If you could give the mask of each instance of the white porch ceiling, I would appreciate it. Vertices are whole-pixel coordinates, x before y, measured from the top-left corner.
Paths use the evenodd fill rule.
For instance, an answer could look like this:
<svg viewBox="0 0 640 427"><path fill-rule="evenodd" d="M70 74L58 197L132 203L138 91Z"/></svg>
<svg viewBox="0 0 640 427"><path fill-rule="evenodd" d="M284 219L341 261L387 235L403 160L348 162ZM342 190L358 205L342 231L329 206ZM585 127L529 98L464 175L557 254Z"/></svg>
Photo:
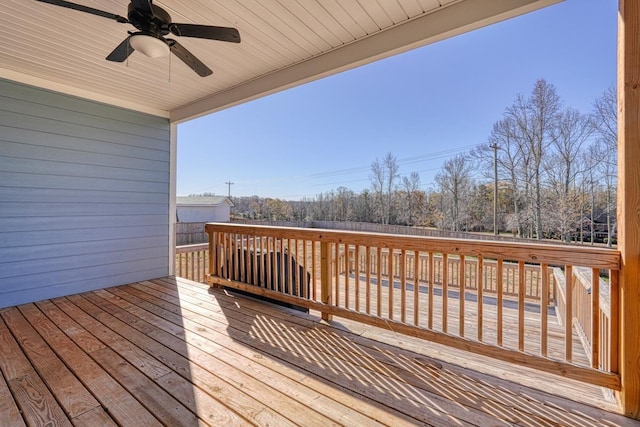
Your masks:
<svg viewBox="0 0 640 427"><path fill-rule="evenodd" d="M125 63L113 63L103 59L135 28L108 19L31 0L3 0L0 12L0 77L154 114L170 117L173 122L180 122L417 47L555 3L561 0L204 0L157 0L153 2L169 12L174 22L237 27L243 40L240 44L174 37L215 72L202 79L175 57L151 59L135 51ZM73 0L79 4L126 16L128 0Z"/></svg>

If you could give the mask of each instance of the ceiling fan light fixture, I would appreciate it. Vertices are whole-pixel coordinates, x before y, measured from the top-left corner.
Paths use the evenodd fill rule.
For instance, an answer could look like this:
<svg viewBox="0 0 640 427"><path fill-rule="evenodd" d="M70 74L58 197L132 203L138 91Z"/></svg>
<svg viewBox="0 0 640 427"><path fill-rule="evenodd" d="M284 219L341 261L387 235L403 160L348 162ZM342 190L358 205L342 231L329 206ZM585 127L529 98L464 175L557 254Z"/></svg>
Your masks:
<svg viewBox="0 0 640 427"><path fill-rule="evenodd" d="M154 36L145 34L135 34L130 37L129 42L132 48L140 52L149 57L154 58L164 57L169 55L170 49L166 42Z"/></svg>

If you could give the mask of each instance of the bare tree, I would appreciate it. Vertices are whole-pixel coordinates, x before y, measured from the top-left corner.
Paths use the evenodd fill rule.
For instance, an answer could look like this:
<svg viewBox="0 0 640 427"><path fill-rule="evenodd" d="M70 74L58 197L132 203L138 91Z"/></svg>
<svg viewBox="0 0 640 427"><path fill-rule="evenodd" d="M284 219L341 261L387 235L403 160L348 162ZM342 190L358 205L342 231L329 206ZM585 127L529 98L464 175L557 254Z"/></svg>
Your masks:
<svg viewBox="0 0 640 427"><path fill-rule="evenodd" d="M355 196L353 191L341 185L336 191L335 197L336 213L336 220L341 221L348 221L352 219L353 203Z"/></svg>
<svg viewBox="0 0 640 427"><path fill-rule="evenodd" d="M400 211L404 214L406 225L413 226L416 218L416 212L419 206L418 202L420 183L420 176L418 172L413 172L407 177L405 175L402 179L403 198L406 203L404 203Z"/></svg>
<svg viewBox="0 0 640 427"><path fill-rule="evenodd" d="M435 180L440 189L442 200L441 209L443 213L448 212L443 217L448 224L442 224L446 227L448 225L454 231L461 231L466 220L466 211L465 206L468 201L468 197L471 186L471 168L466 156L462 155L458 155L453 158L448 160L444 164L443 169L435 175Z"/></svg>
<svg viewBox="0 0 640 427"><path fill-rule="evenodd" d="M553 153L546 158L545 167L553 197L549 200L547 212L551 217L555 217L555 229L565 240L569 240L573 231L577 228L581 210L579 193L576 189L576 180L586 165L580 165L580 154L592 132L589 117L572 108L567 108L559 114L557 124L552 131L553 135L552 139Z"/></svg>
<svg viewBox="0 0 640 427"><path fill-rule="evenodd" d="M543 79L539 79L534 85L531 95L527 98L519 95L514 103L507 109L505 116L514 122L516 133L515 137L524 146L526 146L531 157L531 161L527 164L533 186L532 190L534 201L534 207L533 211L534 217L536 238L541 239L543 234L542 221L542 184L543 162L554 136L552 131L557 125L560 108L560 99L554 86Z"/></svg>
<svg viewBox="0 0 640 427"><path fill-rule="evenodd" d="M489 140L483 151L489 152L490 146L495 144L497 147L497 154L498 174L499 180L508 182L512 194L511 198L513 202L513 214L514 224L510 227L517 236L522 237L524 232L521 209L524 202L526 175L522 175L527 169L526 164L529 158L525 155L526 149L517 137L518 130L515 122L512 118L506 117L494 124ZM494 160L488 156L489 162Z"/></svg>
<svg viewBox="0 0 640 427"><path fill-rule="evenodd" d="M601 141L606 144L610 150L617 151L617 100L616 87L610 86L594 103L594 107L591 115L593 127L600 137Z"/></svg>
<svg viewBox="0 0 640 427"><path fill-rule="evenodd" d="M371 173L370 178L375 196L378 202L378 212L380 220L383 224L390 224L393 212L393 203L396 181L398 177L398 171L399 167L396 158L389 152L382 160L376 159L371 166Z"/></svg>
<svg viewBox="0 0 640 427"><path fill-rule="evenodd" d="M368 189L364 189L359 195L357 195L354 201L354 220L361 222L374 222L373 210L374 202L375 204L374 198L371 193Z"/></svg>
<svg viewBox="0 0 640 427"><path fill-rule="evenodd" d="M612 241L613 219L615 215L613 211L612 201L615 197L617 177L617 94L614 86L610 86L595 102L591 117L595 132L599 137L597 142L602 146L602 160L599 164L599 169L603 177L606 188L606 208L608 235L607 244L611 247Z"/></svg>

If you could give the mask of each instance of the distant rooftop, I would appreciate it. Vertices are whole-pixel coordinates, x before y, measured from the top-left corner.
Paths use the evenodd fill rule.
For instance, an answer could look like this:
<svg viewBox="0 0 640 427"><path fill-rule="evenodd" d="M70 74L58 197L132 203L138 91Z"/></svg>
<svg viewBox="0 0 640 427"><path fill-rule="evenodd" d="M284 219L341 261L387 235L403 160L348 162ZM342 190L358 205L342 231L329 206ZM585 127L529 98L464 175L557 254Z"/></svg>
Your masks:
<svg viewBox="0 0 640 427"><path fill-rule="evenodd" d="M229 198L225 196L177 196L176 199L176 204L182 206L186 205L197 206L216 206L226 202L231 206L234 205Z"/></svg>

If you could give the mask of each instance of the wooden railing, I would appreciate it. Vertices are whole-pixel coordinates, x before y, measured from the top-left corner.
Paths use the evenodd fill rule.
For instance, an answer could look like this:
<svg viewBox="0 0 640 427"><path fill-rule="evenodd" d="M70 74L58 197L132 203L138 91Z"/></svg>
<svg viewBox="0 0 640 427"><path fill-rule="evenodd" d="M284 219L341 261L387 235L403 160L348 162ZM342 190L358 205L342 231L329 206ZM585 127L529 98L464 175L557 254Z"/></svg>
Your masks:
<svg viewBox="0 0 640 427"><path fill-rule="evenodd" d="M613 272L616 279L607 281L600 277L600 270L581 267L574 267L571 276L573 293L572 297L574 302L573 323L584 347L592 367L611 372L617 371L617 359L612 358L612 347L617 347L617 323L610 320L617 319L617 298L611 299L612 293L617 295L617 289L612 289L617 283L617 272ZM566 315L566 285L565 276L558 268L555 274L560 277L558 291L558 306L563 314L559 319L564 319ZM592 322L594 314L599 318L599 322Z"/></svg>
<svg viewBox="0 0 640 427"><path fill-rule="evenodd" d="M204 283L209 272L209 246L207 242L203 244L199 244L176 246L176 264L175 271L176 276L181 277L198 282Z"/></svg>
<svg viewBox="0 0 640 427"><path fill-rule="evenodd" d="M321 312L326 321L335 315L510 362L520 364L613 389L620 390L620 380L617 370L617 331L613 316L589 315L580 321L590 325L589 333L595 343L588 356L581 350L578 329L573 327L575 314L583 315L584 300L577 296L574 281L565 279L564 289L557 285L552 271L557 268L564 272L564 278L572 278L574 268L585 267L595 272L607 271L611 284L610 307L618 306L617 280L620 261L619 252L602 248L523 243L481 241L313 229L213 223L205 225L209 238L209 283L238 289ZM600 313L601 297L588 302L594 313ZM553 303L564 290L559 314Z"/></svg>
<svg viewBox="0 0 640 427"><path fill-rule="evenodd" d="M428 255L419 255L418 264L415 264L414 253L407 253L405 279L413 282L417 271L419 283L428 283ZM540 299L541 285L540 268L525 263L525 299L536 300ZM503 296L518 296L518 263L506 263L502 265L503 273ZM493 260L484 260L483 293L497 295L497 262ZM345 253L341 251L338 266L341 274L345 274L347 263L349 274L354 274L356 261L360 272L365 270L366 256L362 252L355 256L355 250L350 248L348 262L344 259ZM460 257L447 257L447 278L449 288L459 288L461 283L460 274ZM464 259L466 275L463 282L466 290L477 290L478 280L476 276L478 259ZM434 254L434 284L442 286L443 277L443 256ZM395 250L393 266L394 266L393 277L398 280L401 276L401 251ZM553 272L549 271L548 303L553 306L555 297L555 284ZM381 272L383 278L388 279L388 259L389 253L384 248L381 253ZM370 269L372 274L376 274L377 262L375 253L370 258Z"/></svg>

